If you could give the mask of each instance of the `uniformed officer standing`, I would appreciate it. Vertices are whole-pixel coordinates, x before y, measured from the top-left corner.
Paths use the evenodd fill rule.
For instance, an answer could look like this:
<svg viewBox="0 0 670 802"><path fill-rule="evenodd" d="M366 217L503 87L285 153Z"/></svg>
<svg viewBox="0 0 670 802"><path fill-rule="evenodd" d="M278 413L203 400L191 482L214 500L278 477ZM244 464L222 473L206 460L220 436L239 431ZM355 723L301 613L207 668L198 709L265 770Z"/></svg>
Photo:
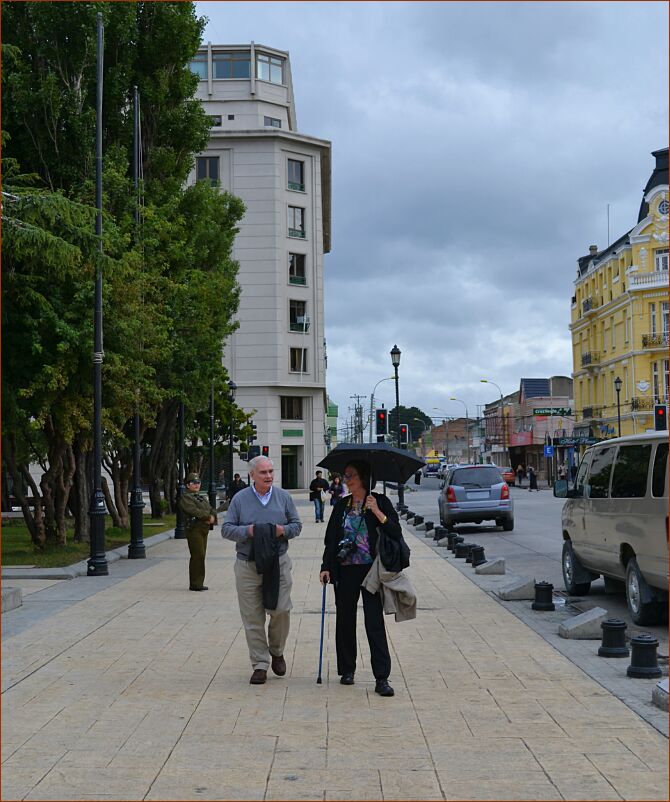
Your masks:
<svg viewBox="0 0 670 802"><path fill-rule="evenodd" d="M216 512L210 505L207 497L199 494L201 482L200 477L194 473L189 473L186 482L186 491L180 499L180 508L186 518L185 523L186 535L190 553L189 572L190 585L188 590L195 591L205 591L209 589L204 585L205 573L205 559L208 534L211 526L217 522Z"/></svg>

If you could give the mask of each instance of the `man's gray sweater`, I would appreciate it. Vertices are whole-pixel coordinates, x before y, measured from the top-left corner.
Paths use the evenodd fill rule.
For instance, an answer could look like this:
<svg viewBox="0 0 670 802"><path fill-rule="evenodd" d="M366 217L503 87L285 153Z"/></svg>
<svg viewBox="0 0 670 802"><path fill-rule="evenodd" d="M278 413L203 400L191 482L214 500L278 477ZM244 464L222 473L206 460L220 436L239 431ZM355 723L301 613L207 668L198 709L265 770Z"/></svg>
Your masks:
<svg viewBox="0 0 670 802"><path fill-rule="evenodd" d="M273 486L271 498L267 505L263 506L252 488L248 487L236 493L229 506L222 528L222 536L226 539L234 541L238 558L248 560L250 556L252 540L249 536L247 530L250 524L272 523L284 526L284 535L279 540L279 555L285 553L288 548L288 540L298 536L302 527L293 499L287 491Z"/></svg>

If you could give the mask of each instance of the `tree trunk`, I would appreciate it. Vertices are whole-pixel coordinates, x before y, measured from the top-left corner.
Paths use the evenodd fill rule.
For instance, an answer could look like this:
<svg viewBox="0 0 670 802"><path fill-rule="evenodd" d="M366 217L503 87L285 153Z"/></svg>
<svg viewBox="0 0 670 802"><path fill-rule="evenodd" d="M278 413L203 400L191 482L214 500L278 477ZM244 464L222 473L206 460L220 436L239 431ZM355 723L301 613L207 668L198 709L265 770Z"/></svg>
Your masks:
<svg viewBox="0 0 670 802"><path fill-rule="evenodd" d="M151 510L152 518L160 518L163 513L161 498L161 490L165 494L168 510L172 509L174 491L171 485L174 484L176 473L176 452L175 435L179 402L175 399L164 403L157 418L154 440L151 450L148 464Z"/></svg>
<svg viewBox="0 0 670 802"><path fill-rule="evenodd" d="M3 461L12 479L14 488L14 494L21 508L25 523L29 531L32 542L38 549L43 550L46 540L46 534L42 503L38 489L28 470L28 465L16 463L16 443L14 434L2 437L2 455ZM33 493L34 505L32 509L28 499L23 492L23 479L27 482Z"/></svg>
<svg viewBox="0 0 670 802"><path fill-rule="evenodd" d="M73 446L76 468L69 499L69 505L74 517L74 541L79 542L90 542L90 524L89 509L92 490L92 454L81 437L77 437Z"/></svg>

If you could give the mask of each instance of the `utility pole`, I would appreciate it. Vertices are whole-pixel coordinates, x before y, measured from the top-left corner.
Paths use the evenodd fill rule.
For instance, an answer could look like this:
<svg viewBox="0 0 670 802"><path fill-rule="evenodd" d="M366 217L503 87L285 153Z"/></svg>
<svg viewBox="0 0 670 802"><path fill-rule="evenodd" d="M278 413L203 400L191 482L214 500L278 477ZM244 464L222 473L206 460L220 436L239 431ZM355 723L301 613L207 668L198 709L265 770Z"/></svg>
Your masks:
<svg viewBox="0 0 670 802"><path fill-rule="evenodd" d="M354 442L359 443L363 443L363 430L362 407L360 400L368 397L364 395L354 394L349 397L356 400L354 416L355 424L354 433Z"/></svg>

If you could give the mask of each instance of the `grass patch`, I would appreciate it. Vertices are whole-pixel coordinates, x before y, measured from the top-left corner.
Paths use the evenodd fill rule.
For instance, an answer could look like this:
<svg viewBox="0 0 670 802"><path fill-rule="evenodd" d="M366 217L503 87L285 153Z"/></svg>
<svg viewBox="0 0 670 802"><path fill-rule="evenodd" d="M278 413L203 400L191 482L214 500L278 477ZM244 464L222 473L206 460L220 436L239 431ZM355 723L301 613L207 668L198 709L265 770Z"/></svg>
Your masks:
<svg viewBox="0 0 670 802"><path fill-rule="evenodd" d="M9 519L2 522L1 549L2 566L15 566L26 565L44 568L66 566L87 559L90 555L90 547L88 543L77 543L73 541L73 530L68 529L67 544L61 547L49 547L44 551L39 551L33 546L28 529L22 519ZM112 526L111 517L105 516L105 547L107 551L129 544L131 531ZM145 538L175 528L175 515L165 515L160 521L145 515L143 537Z"/></svg>

